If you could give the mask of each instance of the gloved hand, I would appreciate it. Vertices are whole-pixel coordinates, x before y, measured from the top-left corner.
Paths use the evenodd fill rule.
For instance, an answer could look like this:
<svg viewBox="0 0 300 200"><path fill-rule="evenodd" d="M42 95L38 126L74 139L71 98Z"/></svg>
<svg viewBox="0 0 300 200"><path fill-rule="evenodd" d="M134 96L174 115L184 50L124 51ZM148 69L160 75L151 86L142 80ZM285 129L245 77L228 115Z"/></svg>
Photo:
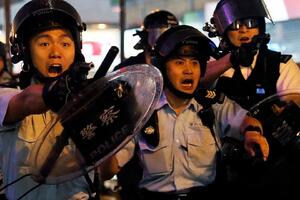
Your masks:
<svg viewBox="0 0 300 200"><path fill-rule="evenodd" d="M252 64L254 57L256 54L258 50L258 47L256 42L250 42L252 43L247 43L240 45L242 46L231 51L230 61L235 69L236 66L237 67L241 66L248 67Z"/></svg>
<svg viewBox="0 0 300 200"><path fill-rule="evenodd" d="M55 112L59 111L64 104L69 101L72 96L77 93L89 83L87 79L87 77L89 70L93 67L93 63L77 62L79 63L74 63L71 67L60 76L58 77L53 81L46 83L45 83L42 96L45 103L49 108Z"/></svg>

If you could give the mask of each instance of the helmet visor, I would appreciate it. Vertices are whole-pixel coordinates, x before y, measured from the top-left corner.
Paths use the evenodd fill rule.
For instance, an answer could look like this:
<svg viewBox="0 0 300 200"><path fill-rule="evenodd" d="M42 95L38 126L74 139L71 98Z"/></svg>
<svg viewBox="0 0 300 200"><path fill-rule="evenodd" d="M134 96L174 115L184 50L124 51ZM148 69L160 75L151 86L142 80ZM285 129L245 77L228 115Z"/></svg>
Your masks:
<svg viewBox="0 0 300 200"><path fill-rule="evenodd" d="M233 23L237 20L242 19L253 18L257 18L264 17L269 19L272 21L267 9L267 8L262 0L253 0L249 1L241 0L223 0L218 3L218 4L215 11L214 10L213 18L215 26L220 35L223 35L227 28Z"/></svg>
<svg viewBox="0 0 300 200"><path fill-rule="evenodd" d="M170 27L163 27L161 28L151 28L147 29L148 35L148 41L147 39L148 45L152 48L153 48L155 43L156 43L156 41L161 34L169 28Z"/></svg>

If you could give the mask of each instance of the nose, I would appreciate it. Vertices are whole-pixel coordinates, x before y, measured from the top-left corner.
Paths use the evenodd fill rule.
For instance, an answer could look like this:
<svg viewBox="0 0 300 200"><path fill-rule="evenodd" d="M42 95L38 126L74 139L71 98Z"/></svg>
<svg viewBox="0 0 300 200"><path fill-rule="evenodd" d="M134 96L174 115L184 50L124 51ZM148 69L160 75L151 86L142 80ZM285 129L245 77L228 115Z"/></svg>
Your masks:
<svg viewBox="0 0 300 200"><path fill-rule="evenodd" d="M54 43L55 44L52 44L51 48L50 57L53 58L60 58L61 56L60 49L59 45Z"/></svg>
<svg viewBox="0 0 300 200"><path fill-rule="evenodd" d="M246 32L248 29L246 25L245 24L241 24L239 28L239 32Z"/></svg>
<svg viewBox="0 0 300 200"><path fill-rule="evenodd" d="M184 71L185 74L192 74L193 72L192 67L192 63L190 61L186 61L188 62L185 62L185 66Z"/></svg>

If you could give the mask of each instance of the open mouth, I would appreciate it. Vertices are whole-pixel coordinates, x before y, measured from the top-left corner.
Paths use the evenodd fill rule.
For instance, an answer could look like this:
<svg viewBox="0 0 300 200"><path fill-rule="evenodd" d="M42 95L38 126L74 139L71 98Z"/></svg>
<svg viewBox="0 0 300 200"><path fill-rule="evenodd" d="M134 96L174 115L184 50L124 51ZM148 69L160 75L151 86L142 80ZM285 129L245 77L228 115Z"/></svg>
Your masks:
<svg viewBox="0 0 300 200"><path fill-rule="evenodd" d="M240 41L244 43L249 42L250 42L251 39L248 37L244 37L240 38Z"/></svg>
<svg viewBox="0 0 300 200"><path fill-rule="evenodd" d="M181 82L184 87L186 87L191 88L193 85L193 81L194 83L193 79L186 79Z"/></svg>
<svg viewBox="0 0 300 200"><path fill-rule="evenodd" d="M61 73L62 71L62 66L60 65L52 65L48 67L48 72L51 73Z"/></svg>

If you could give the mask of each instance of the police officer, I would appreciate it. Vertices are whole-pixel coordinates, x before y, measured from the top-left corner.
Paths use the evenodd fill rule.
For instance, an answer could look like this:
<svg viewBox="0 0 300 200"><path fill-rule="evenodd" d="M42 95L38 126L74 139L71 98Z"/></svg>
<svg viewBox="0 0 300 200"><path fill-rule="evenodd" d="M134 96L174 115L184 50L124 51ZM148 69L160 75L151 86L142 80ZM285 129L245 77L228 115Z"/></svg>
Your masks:
<svg viewBox="0 0 300 200"><path fill-rule="evenodd" d="M11 45L12 60L15 64L20 61L24 62L20 78L20 80L23 90L8 88L0 88L1 97L0 101L1 107L0 111L1 147L1 165L4 175L4 185L17 181L5 189L6 197L11 200L19 198L38 184L30 176L31 170L28 159L32 149L37 141L43 130L49 122L57 117L56 113L67 101L67 97L76 92L81 84L86 78L90 66L84 62L84 57L81 52L81 34L85 29L85 25L77 11L67 2L60 0L32 0L27 3L19 10L14 18L12 26L12 34L10 39ZM89 186L83 176L60 184L48 185L42 184L26 195L24 199L41 199L45 200L56 199L88 199L90 192ZM74 150L74 145L70 144L67 147ZM68 150L66 148L61 155L63 157ZM59 129L53 129L53 133L59 132Z"/></svg>
<svg viewBox="0 0 300 200"><path fill-rule="evenodd" d="M217 80L216 88L220 91L224 92L227 96L239 103L244 109L250 109L260 101L274 94L291 89L300 89L300 69L293 60L291 55L285 55L281 53L270 50L267 45L270 39L270 35L266 33L266 25L265 18L272 20L264 3L260 0L242 1L244 0L222 0L217 4L211 22L214 25L209 28L211 36L219 36L221 40L219 47L223 54L228 54L230 64L219 68L215 68L207 71L206 78L215 77L219 76ZM292 196L294 190L293 186L298 184L299 175L296 165L286 160L287 156L281 149L268 130L265 130L267 139L270 143L270 156L266 166L255 165L251 169L240 167L234 167L242 173L236 177L240 180L235 184L242 189L248 189L258 191L268 198L272 197L285 197Z"/></svg>
<svg viewBox="0 0 300 200"><path fill-rule="evenodd" d="M243 107L248 109L261 100L273 94L289 89L299 89L300 78L299 77L300 72L299 68L293 60L291 55L286 55L268 49L267 45L270 39L270 35L266 33L266 27L265 18L272 20L264 3L260 0L245 1L239 0L221 0L217 5L211 20L213 24L210 34L212 36L219 36L221 40L219 47L223 54L231 53L229 65L209 70L205 78L216 77L216 74L220 76L216 87L223 92L229 97L236 101Z"/></svg>
<svg viewBox="0 0 300 200"><path fill-rule="evenodd" d="M115 66L114 70L127 66L137 64L151 64L151 53L155 43L158 37L165 31L171 27L179 25L179 23L175 15L168 11L157 9L159 10L154 10L147 15L144 19L141 31L137 31L136 35L137 35L141 38L139 42L133 47L138 50L143 50L142 52L135 56L130 57L119 64ZM118 174L118 181L122 189L120 192L120 194L123 200L129 200L134 199L138 200L137 190L138 188L138 183L142 175L142 171L135 155L132 160L126 164Z"/></svg>
<svg viewBox="0 0 300 200"><path fill-rule="evenodd" d="M144 51L135 56L133 56L127 59L118 65L114 68L115 70L125 66L136 64L145 64L143 63L150 64L151 62L151 51L156 40L164 31L171 27L178 25L179 23L175 15L168 11L164 10L161 10L157 9L159 10L154 10L144 18L143 24L142 26L142 30L137 32L135 35L137 35L141 38L140 41L133 47L137 50L142 50Z"/></svg>
<svg viewBox="0 0 300 200"><path fill-rule="evenodd" d="M200 78L205 74L206 64L211 54L212 42L198 30L190 26L180 25L169 29L162 34L155 44L153 62L161 70L164 80L164 90L154 114L138 136L115 155L114 166L110 169L119 170L130 158L136 150L143 170L143 175L139 185L142 200L185 199L191 200L208 197L215 197L222 194L216 186L216 175L217 155L220 145L219 141L221 134L229 124L233 133L240 135L240 127L245 136L246 148L253 157L253 144L259 144L265 157L268 157L268 146L263 136L256 131L247 129L248 125L261 127L260 123L255 119L247 117L243 120L246 111L228 99L225 99L224 104L214 104L211 108L215 118L206 119L201 113L204 105L197 101L194 97ZM214 124L212 129L210 123Z"/></svg>

